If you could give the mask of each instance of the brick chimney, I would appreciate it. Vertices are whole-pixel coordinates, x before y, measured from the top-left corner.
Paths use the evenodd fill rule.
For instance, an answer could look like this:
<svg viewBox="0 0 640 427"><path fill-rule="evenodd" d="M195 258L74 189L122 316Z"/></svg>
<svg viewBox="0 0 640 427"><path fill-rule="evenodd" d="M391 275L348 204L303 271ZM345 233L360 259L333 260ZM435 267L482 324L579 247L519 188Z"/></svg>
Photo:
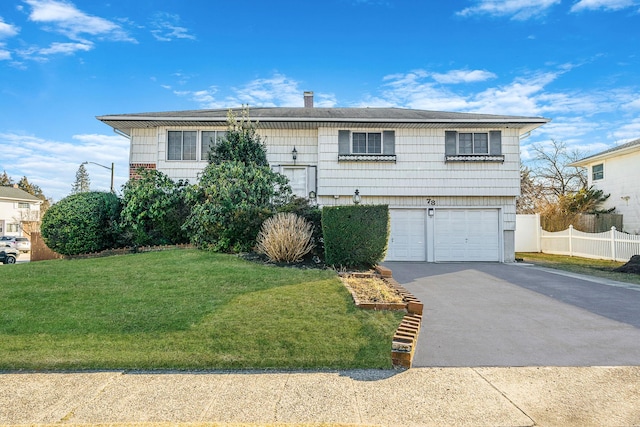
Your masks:
<svg viewBox="0 0 640 427"><path fill-rule="evenodd" d="M304 107L307 108L312 108L314 107L313 103L314 104L313 100L314 92L312 91L305 91L304 94Z"/></svg>

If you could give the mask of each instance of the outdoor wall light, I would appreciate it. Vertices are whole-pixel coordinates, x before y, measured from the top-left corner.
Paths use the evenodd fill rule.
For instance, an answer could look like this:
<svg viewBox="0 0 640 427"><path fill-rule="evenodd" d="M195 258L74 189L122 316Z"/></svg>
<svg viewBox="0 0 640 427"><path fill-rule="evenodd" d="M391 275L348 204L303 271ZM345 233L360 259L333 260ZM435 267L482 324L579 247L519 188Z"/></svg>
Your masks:
<svg viewBox="0 0 640 427"><path fill-rule="evenodd" d="M297 155L298 153L295 147L295 145L291 153L293 159L294 165L297 159Z"/></svg>
<svg viewBox="0 0 640 427"><path fill-rule="evenodd" d="M358 188L357 190L356 188L354 195L353 196L353 200L354 204L358 205L360 203L361 199Z"/></svg>
<svg viewBox="0 0 640 427"><path fill-rule="evenodd" d="M429 217L433 217L435 213L435 209L433 208L428 208L428 215Z"/></svg>
<svg viewBox="0 0 640 427"><path fill-rule="evenodd" d="M309 199L315 199L316 197L316 192L314 191L310 191L309 194Z"/></svg>

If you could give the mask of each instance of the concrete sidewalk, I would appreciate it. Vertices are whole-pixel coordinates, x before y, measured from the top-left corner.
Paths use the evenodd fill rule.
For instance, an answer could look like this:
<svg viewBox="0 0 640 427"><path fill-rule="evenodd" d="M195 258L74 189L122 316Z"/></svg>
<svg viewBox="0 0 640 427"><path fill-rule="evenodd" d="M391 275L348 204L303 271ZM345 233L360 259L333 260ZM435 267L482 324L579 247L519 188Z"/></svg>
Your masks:
<svg viewBox="0 0 640 427"><path fill-rule="evenodd" d="M360 371L264 373L251 372L158 374L114 372L80 373L0 373L0 425L37 424L207 423L292 424L310 423L405 426L640 426L640 367L636 367L530 368L420 368L403 371L364 370Z"/></svg>

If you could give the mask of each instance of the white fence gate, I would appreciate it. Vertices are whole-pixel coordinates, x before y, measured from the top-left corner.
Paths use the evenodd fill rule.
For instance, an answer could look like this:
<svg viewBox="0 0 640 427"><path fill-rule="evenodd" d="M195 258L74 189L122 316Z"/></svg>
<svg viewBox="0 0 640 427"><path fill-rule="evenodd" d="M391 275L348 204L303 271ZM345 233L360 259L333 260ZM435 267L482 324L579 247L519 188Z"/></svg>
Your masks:
<svg viewBox="0 0 640 427"><path fill-rule="evenodd" d="M515 246L517 252L540 252L552 254L575 256L587 258L616 260L622 262L628 261L634 255L640 255L640 235L632 235L618 231L613 226L609 232L595 233L586 233L576 230L571 226L566 230L558 232L549 232L542 230L539 224L539 215L517 215L516 225Z"/></svg>

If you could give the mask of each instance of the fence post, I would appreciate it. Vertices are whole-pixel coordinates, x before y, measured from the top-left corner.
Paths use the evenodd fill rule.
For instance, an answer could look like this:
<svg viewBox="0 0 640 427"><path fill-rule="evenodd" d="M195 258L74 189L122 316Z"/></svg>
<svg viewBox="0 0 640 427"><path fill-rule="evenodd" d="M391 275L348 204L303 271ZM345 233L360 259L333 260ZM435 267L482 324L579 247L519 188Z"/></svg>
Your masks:
<svg viewBox="0 0 640 427"><path fill-rule="evenodd" d="M540 219L540 215L541 214L537 213L535 214L536 218L536 251L539 253L543 252L542 251L542 246L541 242L542 236L542 229Z"/></svg>
<svg viewBox="0 0 640 427"><path fill-rule="evenodd" d="M616 249L616 242L615 235L616 227L614 226L612 226L610 231L611 233L611 247L612 259L614 262L617 258Z"/></svg>
<svg viewBox="0 0 640 427"><path fill-rule="evenodd" d="M573 226L574 225L569 225L569 256L573 256L572 244Z"/></svg>

